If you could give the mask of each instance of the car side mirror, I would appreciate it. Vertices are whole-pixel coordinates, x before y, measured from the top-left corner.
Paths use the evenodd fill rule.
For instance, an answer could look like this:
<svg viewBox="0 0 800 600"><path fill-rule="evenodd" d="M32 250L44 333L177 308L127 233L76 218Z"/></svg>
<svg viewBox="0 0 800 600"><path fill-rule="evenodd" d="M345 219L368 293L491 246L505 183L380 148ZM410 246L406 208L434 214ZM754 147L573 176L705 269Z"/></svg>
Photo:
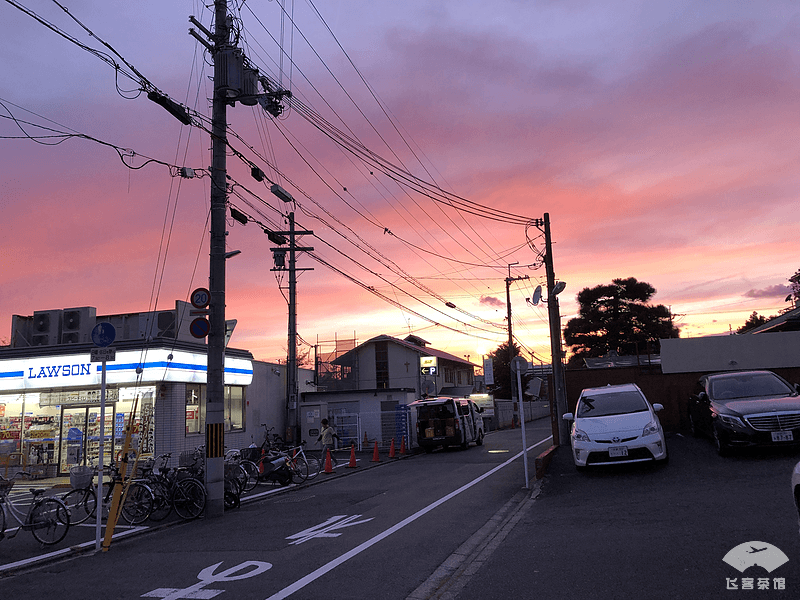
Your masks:
<svg viewBox="0 0 800 600"><path fill-rule="evenodd" d="M706 392L705 391L698 393L698 400L702 401L703 402L709 402L709 398Z"/></svg>
<svg viewBox="0 0 800 600"><path fill-rule="evenodd" d="M562 418L567 421L571 421L574 420L574 416L573 413L565 413Z"/></svg>
<svg viewBox="0 0 800 600"><path fill-rule="evenodd" d="M654 405L653 403L653 409L656 413L657 412L664 410L664 406L663 405L659 403L655 403Z"/></svg>

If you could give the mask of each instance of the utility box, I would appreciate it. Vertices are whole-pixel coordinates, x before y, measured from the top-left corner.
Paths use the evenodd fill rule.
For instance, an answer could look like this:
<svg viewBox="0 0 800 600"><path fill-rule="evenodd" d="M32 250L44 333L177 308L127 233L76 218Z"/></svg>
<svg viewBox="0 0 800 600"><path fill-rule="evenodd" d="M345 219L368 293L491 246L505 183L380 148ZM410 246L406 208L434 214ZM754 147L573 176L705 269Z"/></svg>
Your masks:
<svg viewBox="0 0 800 600"><path fill-rule="evenodd" d="M328 403L323 403L309 404L303 403L299 407L300 417L301 439L307 442L308 446L312 448L316 443L322 429L321 420L328 417Z"/></svg>

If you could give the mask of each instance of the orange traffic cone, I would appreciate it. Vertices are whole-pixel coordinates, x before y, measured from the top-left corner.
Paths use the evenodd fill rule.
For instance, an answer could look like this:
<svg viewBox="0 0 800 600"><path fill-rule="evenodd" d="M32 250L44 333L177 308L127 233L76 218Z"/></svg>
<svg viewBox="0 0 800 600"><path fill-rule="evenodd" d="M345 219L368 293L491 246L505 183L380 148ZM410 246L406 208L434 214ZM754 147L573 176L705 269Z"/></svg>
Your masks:
<svg viewBox="0 0 800 600"><path fill-rule="evenodd" d="M348 465L345 466L348 468L356 468L357 466L356 461L355 448L354 444L352 445L351 446L351 450L350 461L349 461Z"/></svg>
<svg viewBox="0 0 800 600"><path fill-rule="evenodd" d="M400 453L401 455L405 455L406 453L405 436L402 436L400 449Z"/></svg>
<svg viewBox="0 0 800 600"><path fill-rule="evenodd" d="M373 456L371 462L380 462L379 452L377 440L375 442Z"/></svg>
<svg viewBox="0 0 800 600"><path fill-rule="evenodd" d="M332 467L332 462L331 458L330 449L326 450L326 455L324 473L329 474L335 473Z"/></svg>
<svg viewBox="0 0 800 600"><path fill-rule="evenodd" d="M263 474L264 472L264 461L266 454L264 449L262 447L261 460L259 460L259 474Z"/></svg>
<svg viewBox="0 0 800 600"><path fill-rule="evenodd" d="M395 450L395 440L396 439L392 438L389 452L388 457L390 458L394 458L396 457Z"/></svg>
<svg viewBox="0 0 800 600"><path fill-rule="evenodd" d="M364 445L368 445L368 439L366 431L364 434Z"/></svg>

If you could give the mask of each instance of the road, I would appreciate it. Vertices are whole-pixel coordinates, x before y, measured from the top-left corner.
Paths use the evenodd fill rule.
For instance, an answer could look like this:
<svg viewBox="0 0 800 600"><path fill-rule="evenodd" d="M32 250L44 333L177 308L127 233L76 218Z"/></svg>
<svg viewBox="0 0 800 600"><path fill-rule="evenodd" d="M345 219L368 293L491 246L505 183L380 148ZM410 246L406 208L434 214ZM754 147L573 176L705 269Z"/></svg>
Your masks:
<svg viewBox="0 0 800 600"><path fill-rule="evenodd" d="M446 450L383 463L377 468L354 469L323 483L300 487L246 505L221 517L136 534L113 544L110 552L77 556L2 579L3 597L45 598L57 591L59 600L98 598L210 598L225 591L227 597L248 600L359 598L405 599L425 584L429 577L465 543L490 534L497 520L524 500L520 429L491 433L482 447ZM527 441L531 449L529 469L533 474L533 457L549 446L549 420L543 419L527 424ZM29 533L23 531L18 538L0 543L0 561L9 562L12 545Z"/></svg>
<svg viewBox="0 0 800 600"><path fill-rule="evenodd" d="M724 458L718 457L709 440L668 433L669 465L662 467L621 465L584 472L575 471L568 448L558 448L537 497L528 503L519 522L471 579L457 582L463 587L447 598L467 600L478 598L552 598L589 600L640 599L673 599L800 598L800 540L797 515L790 488L791 471L800 457L799 450L753 450ZM756 565L741 573L722 560L737 545L758 540L755 551L774 545L790 559L771 573ZM754 551L748 543L745 552Z"/></svg>

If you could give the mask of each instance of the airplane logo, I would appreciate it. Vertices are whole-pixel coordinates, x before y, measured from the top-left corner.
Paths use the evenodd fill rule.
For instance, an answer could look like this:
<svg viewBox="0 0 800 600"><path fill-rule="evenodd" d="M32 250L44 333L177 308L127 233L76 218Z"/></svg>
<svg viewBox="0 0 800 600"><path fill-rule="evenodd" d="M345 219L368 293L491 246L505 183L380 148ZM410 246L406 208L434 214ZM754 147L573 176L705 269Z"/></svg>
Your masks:
<svg viewBox="0 0 800 600"><path fill-rule="evenodd" d="M770 573L790 560L780 549L768 543L757 541L752 541L738 545L726 554L722 560L742 573L747 569L753 566L760 566Z"/></svg>

